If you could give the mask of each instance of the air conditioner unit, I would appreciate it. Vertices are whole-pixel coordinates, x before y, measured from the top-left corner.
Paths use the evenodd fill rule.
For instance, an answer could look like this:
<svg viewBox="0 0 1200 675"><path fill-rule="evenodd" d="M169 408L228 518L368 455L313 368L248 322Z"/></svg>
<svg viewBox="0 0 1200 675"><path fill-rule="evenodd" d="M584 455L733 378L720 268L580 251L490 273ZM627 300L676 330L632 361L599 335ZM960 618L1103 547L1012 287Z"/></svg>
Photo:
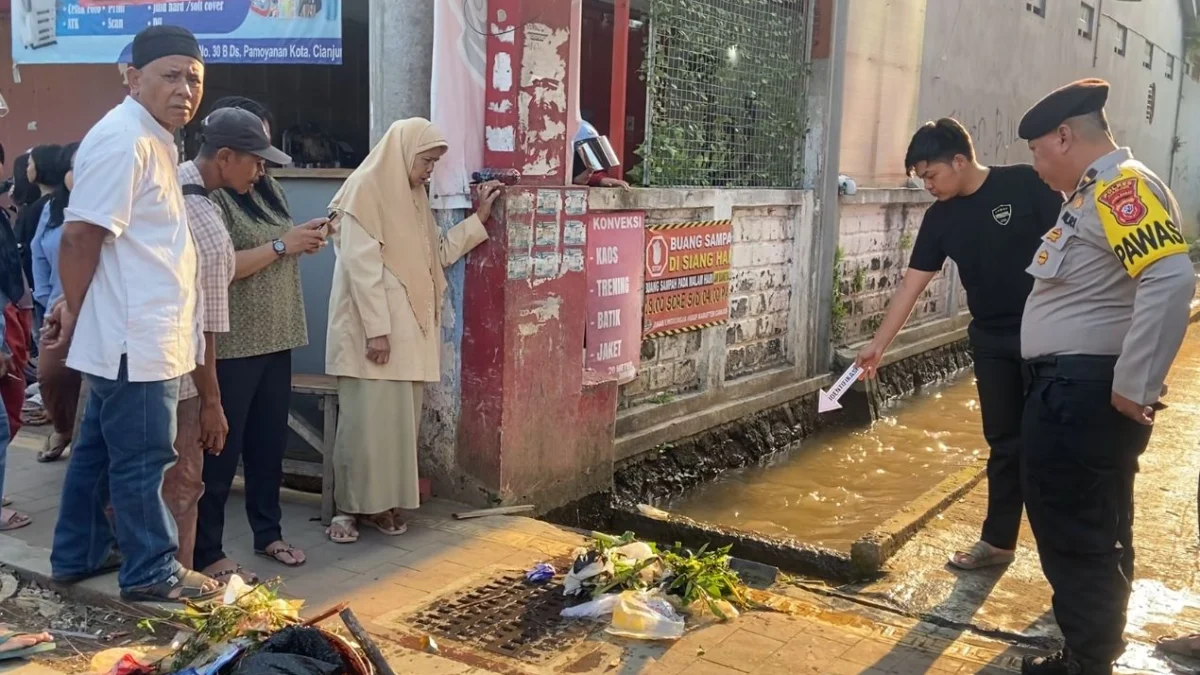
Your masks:
<svg viewBox="0 0 1200 675"><path fill-rule="evenodd" d="M21 30L24 46L28 49L35 49L56 43L56 0L21 0L23 13Z"/></svg>

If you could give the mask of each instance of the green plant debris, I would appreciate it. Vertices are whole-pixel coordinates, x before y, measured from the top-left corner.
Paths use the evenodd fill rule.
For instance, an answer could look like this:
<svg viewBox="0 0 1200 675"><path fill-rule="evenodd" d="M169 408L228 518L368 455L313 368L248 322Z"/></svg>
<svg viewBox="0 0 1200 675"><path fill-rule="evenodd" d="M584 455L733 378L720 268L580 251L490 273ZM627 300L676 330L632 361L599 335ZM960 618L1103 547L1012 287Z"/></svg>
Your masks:
<svg viewBox="0 0 1200 675"><path fill-rule="evenodd" d="M677 542L671 549L660 549L655 543L647 543L657 557L633 562L612 555L613 570L611 575L599 580L592 593L595 598L607 593L626 590L642 590L659 587L668 595L677 598L682 607L688 607L699 601L704 603L716 617L723 620L727 618L718 601L725 601L739 608L748 606L743 584L730 566L730 546L709 550L707 544L693 553ZM609 551L638 541L633 532L626 532L620 537L594 532L593 537L595 550L602 555L607 555Z"/></svg>

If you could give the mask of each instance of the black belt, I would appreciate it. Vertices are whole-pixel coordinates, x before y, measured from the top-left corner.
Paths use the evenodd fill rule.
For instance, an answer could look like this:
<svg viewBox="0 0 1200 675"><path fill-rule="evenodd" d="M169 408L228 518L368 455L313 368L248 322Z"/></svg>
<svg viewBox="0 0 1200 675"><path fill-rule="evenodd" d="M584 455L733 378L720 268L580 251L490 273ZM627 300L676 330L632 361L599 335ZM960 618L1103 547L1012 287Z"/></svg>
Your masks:
<svg viewBox="0 0 1200 675"><path fill-rule="evenodd" d="M1046 379L1059 379L1083 381L1112 382L1118 357L1105 355L1057 355L1032 358L1025 362L1033 378Z"/></svg>

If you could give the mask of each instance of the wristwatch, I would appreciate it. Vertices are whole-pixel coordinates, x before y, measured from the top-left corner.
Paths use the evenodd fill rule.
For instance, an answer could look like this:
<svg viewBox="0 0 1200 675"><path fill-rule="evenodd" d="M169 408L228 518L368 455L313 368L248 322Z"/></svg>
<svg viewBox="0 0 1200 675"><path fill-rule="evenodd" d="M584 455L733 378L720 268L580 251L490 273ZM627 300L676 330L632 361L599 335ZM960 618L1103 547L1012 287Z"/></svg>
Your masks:
<svg viewBox="0 0 1200 675"><path fill-rule="evenodd" d="M277 256L283 257L286 253L286 246L282 239L274 239L271 243L273 249Z"/></svg>

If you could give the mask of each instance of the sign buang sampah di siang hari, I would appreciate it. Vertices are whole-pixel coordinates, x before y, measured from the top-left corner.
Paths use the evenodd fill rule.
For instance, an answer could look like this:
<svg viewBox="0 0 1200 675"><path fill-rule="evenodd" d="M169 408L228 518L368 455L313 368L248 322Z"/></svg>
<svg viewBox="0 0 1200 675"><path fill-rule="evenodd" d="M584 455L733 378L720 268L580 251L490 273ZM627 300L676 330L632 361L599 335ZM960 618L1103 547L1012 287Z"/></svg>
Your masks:
<svg viewBox="0 0 1200 675"><path fill-rule="evenodd" d="M729 288L731 264L732 221L718 220L655 225L645 228L645 272L643 314L643 337L675 334L725 323L729 317Z"/></svg>

